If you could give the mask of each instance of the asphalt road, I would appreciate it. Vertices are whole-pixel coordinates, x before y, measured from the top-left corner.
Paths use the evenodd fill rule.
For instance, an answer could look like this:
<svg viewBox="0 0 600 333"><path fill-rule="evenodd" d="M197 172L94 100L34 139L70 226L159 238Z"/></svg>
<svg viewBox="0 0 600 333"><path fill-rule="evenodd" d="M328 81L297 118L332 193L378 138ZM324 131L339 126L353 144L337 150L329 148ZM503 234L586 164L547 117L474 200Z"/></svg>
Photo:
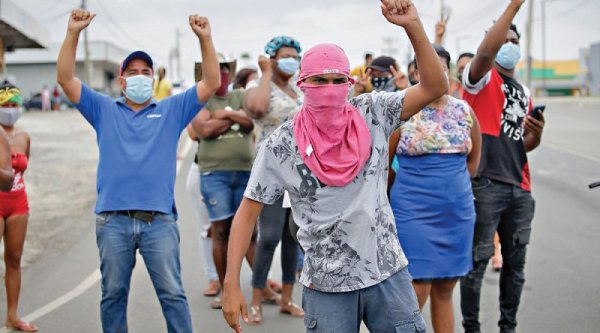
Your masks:
<svg viewBox="0 0 600 333"><path fill-rule="evenodd" d="M600 189L588 190L587 184L600 179L600 100L580 102L553 100L547 102L547 125L542 146L530 155L534 196L537 202L536 213L526 269L526 283L518 318L520 332L600 332L600 289L597 285L600 268L597 256L600 251ZM100 332L99 309L98 258L95 242L92 206L79 217L79 231L72 236L69 243L58 250L44 252L24 270L20 314L40 325L40 332ZM185 180L192 156L191 152L183 158L176 186L176 198L180 213L180 220L183 278L191 309L195 332L229 332L220 312L208 308L210 299L202 296L201 291L205 283L197 244L198 224L191 219L191 203L185 193ZM166 328L158 303L141 258L133 274L128 315L130 332L165 332ZM486 272L483 289L481 318L485 332L495 332L498 318L498 274L491 271ZM277 314L277 307L264 306L264 324L256 327L244 326L244 332L304 332L302 320ZM244 267L242 279L246 295L250 295L250 271ZM457 292L455 299L456 330L460 332L460 317ZM0 314L5 312L5 297L2 289L0 304ZM92 179L86 186L93 186L94 170L88 170ZM274 265L273 276L280 277L278 265ZM301 302L299 285L295 292L296 301ZM74 113L73 122L81 122Z"/></svg>

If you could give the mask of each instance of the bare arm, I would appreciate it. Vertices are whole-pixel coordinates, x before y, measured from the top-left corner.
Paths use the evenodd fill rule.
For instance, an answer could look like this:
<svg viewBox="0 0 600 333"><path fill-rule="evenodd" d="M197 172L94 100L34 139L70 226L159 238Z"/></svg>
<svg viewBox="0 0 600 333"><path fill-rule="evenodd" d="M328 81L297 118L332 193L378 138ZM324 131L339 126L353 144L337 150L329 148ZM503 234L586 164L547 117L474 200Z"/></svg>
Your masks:
<svg viewBox="0 0 600 333"><path fill-rule="evenodd" d="M263 56L259 56L259 64L262 74L258 87L248 89L245 93L243 102L244 110L251 119L262 119L268 112L270 101L270 84L272 77L272 70L270 60Z"/></svg>
<svg viewBox="0 0 600 333"><path fill-rule="evenodd" d="M193 119L191 123L194 130L201 138L205 139L214 138L228 131L233 122L228 119L219 119L211 116L211 113L206 109L202 109L197 116Z"/></svg>
<svg viewBox="0 0 600 333"><path fill-rule="evenodd" d="M196 87L198 100L202 103L206 103L208 100L221 85L220 78L221 78L219 64L214 46L212 41L210 24L207 18L196 15L189 15L189 23L193 31L199 39L202 57L202 71L203 75L202 79L198 82Z"/></svg>
<svg viewBox="0 0 600 333"><path fill-rule="evenodd" d="M196 141L199 139L197 134L192 125L192 123L190 123L186 128L188 135L191 140Z"/></svg>
<svg viewBox="0 0 600 333"><path fill-rule="evenodd" d="M239 321L240 311L244 321L247 321L247 308L245 300L240 288L240 275L241 265L249 246L251 237L255 227L256 221L263 207L262 203L245 198L244 197L233 219L230 235L227 257L227 264L223 295L223 314L230 327L237 332L241 332Z"/></svg>
<svg viewBox="0 0 600 333"><path fill-rule="evenodd" d="M524 142L525 148L528 153L538 147L541 142L542 135L545 124L545 119L543 113L540 113L540 120L538 120L529 115L525 118L524 129L525 127Z"/></svg>
<svg viewBox="0 0 600 333"><path fill-rule="evenodd" d="M96 15L84 10L73 10L70 15L68 25L67 33L60 50L59 56L57 60L57 82L62 88L65 94L72 103L79 103L81 94L81 81L76 76L75 70L76 52L80 32L87 27Z"/></svg>
<svg viewBox="0 0 600 333"><path fill-rule="evenodd" d="M421 110L430 103L447 92L448 88L448 82L438 57L430 43L414 5L407 0L383 0L381 5L382 9L382 13L388 21L404 28L408 36L415 51L420 75L420 83L407 89L402 113L400 119L405 120Z"/></svg>
<svg viewBox="0 0 600 333"><path fill-rule="evenodd" d="M12 187L14 179L14 174L12 168L10 153L10 147L7 136L2 128L0 126L0 191L10 191Z"/></svg>
<svg viewBox="0 0 600 333"><path fill-rule="evenodd" d="M470 135L471 136L472 146L471 152L467 155L467 166L470 176L473 177L475 176L479 166L481 154L481 146L482 142L480 126L477 117L471 109L470 113L473 120L473 124Z"/></svg>
<svg viewBox="0 0 600 333"><path fill-rule="evenodd" d="M507 33L515 16L524 2L524 0L511 0L507 8L487 33L479 47L476 54L471 63L468 80L472 83L475 83L481 80L494 66L496 56L500 48L506 41Z"/></svg>
<svg viewBox="0 0 600 333"><path fill-rule="evenodd" d="M438 45L443 46L443 43L446 30L447 23L449 19L450 16L446 14L446 16L442 12L440 21L437 22L435 26L435 33L434 44Z"/></svg>
<svg viewBox="0 0 600 333"><path fill-rule="evenodd" d="M253 130L254 126L252 119L242 110L222 110L225 112L224 116L228 119L235 123L239 124L242 128L249 130Z"/></svg>

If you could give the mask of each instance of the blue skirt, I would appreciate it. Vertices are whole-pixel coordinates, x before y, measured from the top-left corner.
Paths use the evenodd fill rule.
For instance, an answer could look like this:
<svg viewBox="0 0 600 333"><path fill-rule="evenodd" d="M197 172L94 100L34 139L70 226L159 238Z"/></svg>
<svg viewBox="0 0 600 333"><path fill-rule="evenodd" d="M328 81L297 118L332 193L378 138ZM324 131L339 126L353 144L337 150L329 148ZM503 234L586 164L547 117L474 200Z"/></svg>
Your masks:
<svg viewBox="0 0 600 333"><path fill-rule="evenodd" d="M398 156L399 167L390 194L390 202L394 213L399 241L409 261L408 268L414 279L419 280L457 278L466 275L472 268L472 248L475 218L474 200L469 175L466 164L466 156L455 154L431 154L417 157Z"/></svg>

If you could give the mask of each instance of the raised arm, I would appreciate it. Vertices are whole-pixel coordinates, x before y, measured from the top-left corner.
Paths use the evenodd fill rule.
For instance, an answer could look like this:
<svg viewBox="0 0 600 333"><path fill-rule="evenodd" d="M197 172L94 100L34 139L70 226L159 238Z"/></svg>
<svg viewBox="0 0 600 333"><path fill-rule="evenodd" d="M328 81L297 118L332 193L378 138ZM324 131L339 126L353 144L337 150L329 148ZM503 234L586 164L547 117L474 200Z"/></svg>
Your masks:
<svg viewBox="0 0 600 333"><path fill-rule="evenodd" d="M430 43L414 5L408 0L383 0L381 5L382 13L389 22L404 28L410 40L416 56L420 75L420 83L407 89L404 101L403 110L401 114L401 119L405 120L421 110L430 103L445 94L448 89L448 81L438 57Z"/></svg>
<svg viewBox="0 0 600 333"><path fill-rule="evenodd" d="M479 47L475 56L471 62L468 79L470 83L475 83L481 80L493 67L495 63L496 56L499 50L506 41L507 37L507 33L511 26L512 22L524 1L525 0L511 0L508 6L498 20L493 25L487 33Z"/></svg>
<svg viewBox="0 0 600 333"><path fill-rule="evenodd" d="M1 126L0 129L0 191L6 192L11 190L13 184L14 178L14 174L12 169L10 153L10 148L8 138L5 133Z"/></svg>
<svg viewBox="0 0 600 333"><path fill-rule="evenodd" d="M446 31L446 27L450 16L451 15L442 13L441 16L440 20L436 23L435 28L435 35L434 44L438 45L443 46L444 38Z"/></svg>
<svg viewBox="0 0 600 333"><path fill-rule="evenodd" d="M247 198L243 198L239 208L236 213L233 220L229 239L230 241L227 256L227 263L226 274L224 282L223 299L223 314L227 322L232 329L237 332L241 332L241 327L239 321L240 311L243 319L247 322L247 308L245 300L240 288L240 276L241 264L249 246L251 237L258 217L263 207L262 203Z"/></svg>
<svg viewBox="0 0 600 333"><path fill-rule="evenodd" d="M264 56L259 56L259 64L262 74L258 87L248 89L245 93L244 98L244 111L253 119L258 119L262 118L267 114L270 104L270 84L272 77L272 69L270 60Z"/></svg>
<svg viewBox="0 0 600 333"><path fill-rule="evenodd" d="M189 23L193 31L199 39L202 57L202 69L203 77L197 84L197 96L199 101L204 104L214 93L220 86L220 68L215 49L212 41L210 24L207 18L196 15L189 15Z"/></svg>
<svg viewBox="0 0 600 333"><path fill-rule="evenodd" d="M81 81L76 76L75 70L76 58L76 51L80 32L87 27L96 15L84 10L76 9L71 12L68 24L67 32L60 51L57 62L57 82L62 88L65 94L70 101L75 104L79 103L81 94Z"/></svg>

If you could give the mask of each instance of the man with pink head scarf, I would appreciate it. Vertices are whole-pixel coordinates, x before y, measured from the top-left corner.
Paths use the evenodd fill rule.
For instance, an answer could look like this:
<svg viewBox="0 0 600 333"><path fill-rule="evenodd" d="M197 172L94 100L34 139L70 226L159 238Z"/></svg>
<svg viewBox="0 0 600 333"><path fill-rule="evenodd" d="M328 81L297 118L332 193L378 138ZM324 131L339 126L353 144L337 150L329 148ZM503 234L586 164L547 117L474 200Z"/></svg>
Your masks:
<svg viewBox="0 0 600 333"><path fill-rule="evenodd" d="M304 285L303 304L307 332L359 332L361 321L373 332L419 332L425 329L407 268L407 262L397 237L394 219L386 194L388 147L389 136L400 124L447 91L448 83L437 56L429 42L414 5L409 0L383 0L381 7L384 17L390 22L404 28L412 43L422 72L420 84L399 92L371 92L346 101L351 83L348 60L342 49L332 44L320 44L306 52L302 61L298 85L305 95L301 111L292 119L286 122L268 137L259 149L242 203L234 218L231 233L227 273L224 284L223 311L228 324L237 332L241 331L239 315L247 322L245 301L239 286L239 275L242 259L249 243L256 219L264 204L269 204L281 197L284 191L289 192L294 220L299 225L298 240L305 252L305 260L300 282Z"/></svg>

